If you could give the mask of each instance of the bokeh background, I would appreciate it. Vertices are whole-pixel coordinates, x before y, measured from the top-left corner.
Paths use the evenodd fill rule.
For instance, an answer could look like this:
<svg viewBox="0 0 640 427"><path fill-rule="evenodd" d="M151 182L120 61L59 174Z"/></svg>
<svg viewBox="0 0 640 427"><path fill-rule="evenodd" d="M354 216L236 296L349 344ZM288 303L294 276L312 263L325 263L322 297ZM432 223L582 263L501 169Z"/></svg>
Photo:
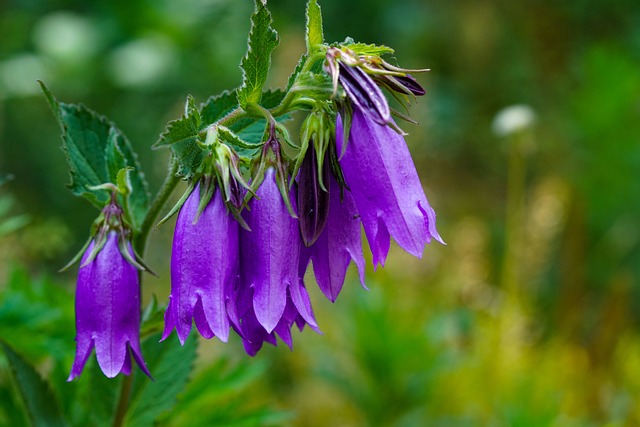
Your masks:
<svg viewBox="0 0 640 427"><path fill-rule="evenodd" d="M201 340L194 382L166 418L165 425L207 425L208 418L224 425L362 426L640 426L640 3L636 0L593 1L589 0L321 0L327 41L353 39L392 46L401 66L432 69L418 78L428 91L410 110L420 126L406 124L407 140L447 246L429 245L420 261L393 246L385 268L367 272L368 291L361 289L352 270L338 302L330 304L310 285L322 336L309 331L294 335L295 351L269 345L254 360L244 355L238 338L228 344ZM0 187L0 335L35 364L62 391L73 354L73 272L56 273L84 243L96 210L64 189L68 177L56 123L34 80L42 78L61 101L82 103L114 120L135 146L153 190L158 188L167 166L167 152L150 150L167 121L179 117L187 93L200 100L241 83L238 65L245 49L252 3L248 0L5 0L0 3L0 175L13 174L13 179ZM270 86L282 86L304 48L304 1L274 0L268 2L282 41L275 54ZM154 294L164 303L169 290L168 265L172 222L153 233L147 258L161 278L146 277L145 302ZM4 361L0 355L0 424L18 425L20 405Z"/></svg>

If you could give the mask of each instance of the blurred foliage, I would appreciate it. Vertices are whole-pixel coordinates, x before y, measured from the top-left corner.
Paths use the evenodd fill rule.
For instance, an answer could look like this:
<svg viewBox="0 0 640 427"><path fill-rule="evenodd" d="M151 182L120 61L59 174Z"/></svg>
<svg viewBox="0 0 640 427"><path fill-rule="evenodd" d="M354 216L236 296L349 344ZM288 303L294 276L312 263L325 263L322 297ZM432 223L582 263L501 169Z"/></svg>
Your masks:
<svg viewBox="0 0 640 427"><path fill-rule="evenodd" d="M393 46L401 65L433 69L422 81L429 92L410 111L421 126L405 125L408 142L448 246L428 246L423 260L413 259L394 247L386 268L368 274L369 293L350 282L334 306L311 288L323 337L306 331L296 336L296 351L266 347L255 360L244 356L239 343L204 342L199 348L195 374L180 395L172 412L161 415L164 425L199 425L594 426L632 426L640 424L640 182L640 3L635 0L594 1L414 0L321 0L327 40L353 39ZM0 189L0 226L27 216L0 236L0 337L48 378L72 425L91 425L68 396L90 389L91 381L118 386L87 369L78 383L64 383L73 355L71 277L64 276L62 287L40 278L58 269L83 243L96 210L61 189L69 181L56 125L34 80L42 78L61 99L85 104L116 122L138 151L152 189L157 188L166 168L165 154L148 150L169 120L179 116L187 93L201 99L242 82L238 65L244 51L252 2L241 0L127 1L11 0L0 3L0 174L10 173L16 177ZM282 85L304 47L302 1L273 0L269 3L282 43L275 53L271 86ZM527 104L538 114L535 126L501 139L490 132L497 111L512 104ZM26 419L3 359L0 371L0 424L23 425ZM159 231L148 257L162 266L169 254L169 224ZM165 298L169 284L166 270L144 291ZM26 266L9 273L12 262Z"/></svg>

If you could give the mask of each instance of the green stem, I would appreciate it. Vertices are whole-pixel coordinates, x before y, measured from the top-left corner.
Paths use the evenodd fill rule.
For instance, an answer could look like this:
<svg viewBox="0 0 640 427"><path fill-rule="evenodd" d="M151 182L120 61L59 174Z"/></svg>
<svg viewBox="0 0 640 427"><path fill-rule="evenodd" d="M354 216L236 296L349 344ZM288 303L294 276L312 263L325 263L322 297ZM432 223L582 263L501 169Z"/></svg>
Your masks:
<svg viewBox="0 0 640 427"><path fill-rule="evenodd" d="M131 374L124 378L121 385L121 389L115 416L113 422L113 427L121 427L124 425L124 421L127 410L133 381L133 377L134 371L132 370Z"/></svg>
<svg viewBox="0 0 640 427"><path fill-rule="evenodd" d="M147 239L152 228L161 210L178 183L180 179L177 175L178 163L176 158L172 157L170 166L166 178L151 204L134 242L134 247L137 253L143 256L145 251ZM127 413L133 380L134 370L130 375L125 377L122 382L117 406L115 416L113 422L113 427L122 427Z"/></svg>
<svg viewBox="0 0 640 427"><path fill-rule="evenodd" d="M181 179L177 176L178 162L176 158L172 156L171 164L167 175L160 189L156 195L146 215L139 232L135 240L134 247L137 253L144 257L145 248L148 236L161 210L164 206L169 197Z"/></svg>

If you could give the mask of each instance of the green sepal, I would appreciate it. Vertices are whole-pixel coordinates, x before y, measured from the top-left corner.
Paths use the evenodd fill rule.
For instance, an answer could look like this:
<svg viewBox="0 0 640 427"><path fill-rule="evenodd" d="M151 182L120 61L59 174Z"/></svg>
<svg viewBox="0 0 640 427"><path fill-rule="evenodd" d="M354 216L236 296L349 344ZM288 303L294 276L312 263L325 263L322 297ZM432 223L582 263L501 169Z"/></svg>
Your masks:
<svg viewBox="0 0 640 427"><path fill-rule="evenodd" d="M74 256L65 266L58 270L58 272L62 272L66 271L72 266L78 262L79 262L82 257L93 239L93 237L90 237L79 251Z"/></svg>
<svg viewBox="0 0 640 427"><path fill-rule="evenodd" d="M74 194L85 198L98 208L104 207L110 200L110 193L102 189L91 189L106 183L117 183L120 170L128 168L133 169L129 177L131 192L124 206L128 221L136 231L141 226L147 211L149 200L148 186L136 154L133 150L129 142L119 129L111 121L80 104L67 104L57 101L43 82L39 82L42 90L62 130L63 147L70 170L71 182L67 185Z"/></svg>
<svg viewBox="0 0 640 427"><path fill-rule="evenodd" d="M132 191L132 187L130 177L130 173L134 169L130 167L126 167L119 170L117 174L116 184L118 193L128 198Z"/></svg>
<svg viewBox="0 0 640 427"><path fill-rule="evenodd" d="M368 44L355 42L350 38L346 38L344 42L340 43L339 46L347 48L351 50L358 55L369 56L379 56L392 54L396 51L390 47L383 45Z"/></svg>
<svg viewBox="0 0 640 427"><path fill-rule="evenodd" d="M238 135L228 128L224 126L218 126L218 134L221 140L227 143L232 146L246 149L251 150L258 149L262 147L263 143L250 143L243 140Z"/></svg>
<svg viewBox="0 0 640 427"><path fill-rule="evenodd" d="M146 271L153 275L157 277L158 276L144 261L135 251L135 249L133 249L133 245L131 245L131 249L133 254L129 251L129 242L124 235L120 234L118 236L118 247L121 254L126 261L134 267L140 271Z"/></svg>
<svg viewBox="0 0 640 427"><path fill-rule="evenodd" d="M215 190L215 185L212 181L212 178L209 176L205 176L202 182L200 189L200 198L198 207L194 218L192 224L196 225L202 213L205 209L209 203L214 194Z"/></svg>
<svg viewBox="0 0 640 427"><path fill-rule="evenodd" d="M191 193L194 189L198 180L198 179L191 180L187 189L180 199L162 219L156 224L156 229L162 225L178 212L184 204Z"/></svg>
<svg viewBox="0 0 640 427"><path fill-rule="evenodd" d="M107 241L107 234L98 234L95 239L95 244L87 258L79 267L82 268L89 264L97 257L98 253L102 250L105 245Z"/></svg>
<svg viewBox="0 0 640 427"><path fill-rule="evenodd" d="M279 40L277 32L271 27L272 21L271 15L266 6L266 0L255 0L255 8L251 18L251 29L249 35L248 49L241 62L241 68L243 71L243 82L237 93L238 104L244 109L250 108L251 104L259 104L261 99L262 90L267 78L271 63L271 54L278 44Z"/></svg>

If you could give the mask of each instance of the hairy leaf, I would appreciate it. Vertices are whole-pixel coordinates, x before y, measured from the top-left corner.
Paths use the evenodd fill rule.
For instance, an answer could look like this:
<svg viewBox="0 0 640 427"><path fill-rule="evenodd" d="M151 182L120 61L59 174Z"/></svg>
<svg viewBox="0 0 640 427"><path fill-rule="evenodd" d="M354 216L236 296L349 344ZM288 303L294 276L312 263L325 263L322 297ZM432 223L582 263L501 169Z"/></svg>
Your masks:
<svg viewBox="0 0 640 427"><path fill-rule="evenodd" d="M271 15L266 6L266 0L255 0L255 9L251 19L251 27L249 38L248 49L241 62L241 67L243 71L243 82L237 93L238 102L242 108L246 108L250 104L256 104L260 102L263 87L268 75L270 67L272 53L279 43L278 34L271 26L272 20Z"/></svg>
<svg viewBox="0 0 640 427"><path fill-rule="evenodd" d="M162 414L170 410L176 403L178 394L182 391L192 370L196 355L197 340L193 335L186 341L183 348L176 339L170 339L160 343L160 334L149 337L143 344L142 347L149 369L154 374L155 382L142 375L137 375L134 381L130 407L126 419L126 425L135 426L152 426L157 418Z"/></svg>
<svg viewBox="0 0 640 427"><path fill-rule="evenodd" d="M282 425L291 419L291 414L268 408L265 402L260 402L254 392L254 385L268 368L267 364L261 361L256 361L249 364L233 362L227 357L221 357L214 363L196 374L187 386L181 400L170 414L163 420L163 424L171 427L176 426L188 425L196 427L205 426L243 426L266 425ZM195 418L192 414L199 414Z"/></svg>
<svg viewBox="0 0 640 427"><path fill-rule="evenodd" d="M44 84L40 82L43 92L57 119L62 131L63 148L70 170L71 181L68 186L75 195L84 197L100 209L109 201L109 193L105 190L87 188L107 183L116 183L118 173L122 168L133 168L130 178L132 192L125 207L132 225L137 228L141 225L147 210L149 199L148 187L137 156L127 139L117 127L103 116L97 114L83 105L58 102Z"/></svg>
<svg viewBox="0 0 640 427"><path fill-rule="evenodd" d="M68 424L62 414L56 397L51 390L49 384L41 377L33 366L19 355L5 342L0 339L0 346L4 351L6 355L14 378L32 424L37 427L42 426L52 427L59 426L67 426Z"/></svg>
<svg viewBox="0 0 640 427"><path fill-rule="evenodd" d="M307 4L306 17L306 37L307 53L310 54L315 50L314 46L322 44L324 40L323 33L323 28L321 10L316 0L309 0Z"/></svg>

